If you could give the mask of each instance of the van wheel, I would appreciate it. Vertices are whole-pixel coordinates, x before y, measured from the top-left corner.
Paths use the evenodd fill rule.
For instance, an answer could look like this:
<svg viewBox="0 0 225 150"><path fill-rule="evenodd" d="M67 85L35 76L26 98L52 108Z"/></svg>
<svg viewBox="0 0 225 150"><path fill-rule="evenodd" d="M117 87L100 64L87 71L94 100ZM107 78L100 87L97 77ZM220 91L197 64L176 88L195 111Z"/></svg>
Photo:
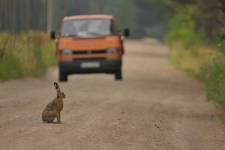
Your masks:
<svg viewBox="0 0 225 150"><path fill-rule="evenodd" d="M114 74L115 80L122 80L123 79L122 72L120 69L119 71L115 72L115 76Z"/></svg>
<svg viewBox="0 0 225 150"><path fill-rule="evenodd" d="M67 74L62 71L59 71L59 80L60 82L64 82L68 81L68 77Z"/></svg>

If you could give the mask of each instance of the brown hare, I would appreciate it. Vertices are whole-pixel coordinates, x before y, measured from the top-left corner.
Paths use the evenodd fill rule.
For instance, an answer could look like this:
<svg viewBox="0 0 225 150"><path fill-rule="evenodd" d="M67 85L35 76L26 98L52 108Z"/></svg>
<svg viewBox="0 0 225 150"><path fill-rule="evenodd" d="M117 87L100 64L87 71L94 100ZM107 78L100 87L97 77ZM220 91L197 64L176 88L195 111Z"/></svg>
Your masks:
<svg viewBox="0 0 225 150"><path fill-rule="evenodd" d="M42 113L42 119L44 123L54 123L55 117L57 120L57 122L55 122L61 124L61 117L60 112L62 111L63 107L63 99L66 98L65 94L62 92L61 91L59 86L58 83L54 82L54 86L56 89L57 93L57 97L54 99L49 103L48 104L45 108Z"/></svg>

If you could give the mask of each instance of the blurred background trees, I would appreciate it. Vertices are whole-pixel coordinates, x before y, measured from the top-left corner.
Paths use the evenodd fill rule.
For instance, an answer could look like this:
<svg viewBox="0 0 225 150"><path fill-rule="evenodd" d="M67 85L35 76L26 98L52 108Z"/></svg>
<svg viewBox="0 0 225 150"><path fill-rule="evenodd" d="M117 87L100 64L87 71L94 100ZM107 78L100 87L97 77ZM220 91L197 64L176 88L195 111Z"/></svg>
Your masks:
<svg viewBox="0 0 225 150"><path fill-rule="evenodd" d="M0 31L3 32L17 33L22 31L35 30L40 30L44 31L46 28L47 8L47 1L45 0L0 0Z"/></svg>
<svg viewBox="0 0 225 150"><path fill-rule="evenodd" d="M130 27L132 31L132 35L134 38L145 37L152 37L160 39L163 39L168 31L172 31L170 37L182 38L182 36L188 34L187 32L193 31L193 33L197 33L197 37L205 38L209 40L213 40L224 35L225 33L225 0L112 0L53 0L53 14L52 18L53 22L52 28L57 31L59 31L61 20L64 16L87 14L112 14L117 17L120 28ZM0 32L18 33L30 30L47 31L47 0L0 0Z"/></svg>
<svg viewBox="0 0 225 150"><path fill-rule="evenodd" d="M224 37L225 33L225 0L171 0L161 0L161 2L171 7L175 12L170 22L170 32L172 37L172 41L174 39L182 38L191 39L196 39L196 41L201 40L211 42L215 41L222 37ZM194 35L189 35L190 37L189 38L187 34L192 34ZM191 37L191 36L195 36L196 37ZM199 39L202 38L204 39Z"/></svg>
<svg viewBox="0 0 225 150"><path fill-rule="evenodd" d="M138 37L149 36L158 38L162 39L166 32L168 28L168 21L172 14L168 6L154 0L89 0L53 0L53 30L59 31L61 20L64 16L76 15L89 14L111 14L116 16L118 20L119 27L123 28L127 27L131 28L133 37ZM47 31L47 0L0 0L0 32L20 33L25 31L32 30Z"/></svg>

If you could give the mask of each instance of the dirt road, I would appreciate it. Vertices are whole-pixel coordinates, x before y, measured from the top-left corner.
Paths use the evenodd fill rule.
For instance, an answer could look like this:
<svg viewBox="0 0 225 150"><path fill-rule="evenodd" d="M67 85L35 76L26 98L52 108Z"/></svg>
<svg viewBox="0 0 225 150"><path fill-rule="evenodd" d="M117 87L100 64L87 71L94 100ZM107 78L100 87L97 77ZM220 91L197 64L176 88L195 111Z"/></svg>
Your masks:
<svg viewBox="0 0 225 150"><path fill-rule="evenodd" d="M144 41L129 41L126 45L126 54L124 64L124 81L120 82L115 82L112 75L79 75L71 76L68 83L61 84L61 88L65 93L67 97L62 115L62 120L63 124L43 124L40 116L43 109L48 102L54 98L55 92L52 84L57 78L56 69L46 77L41 79L26 79L19 81L13 81L0 83L0 149L3 150L114 150L225 150L225 128L214 105L207 101L204 85L198 81L171 67L168 63L168 49L162 45L154 42Z"/></svg>

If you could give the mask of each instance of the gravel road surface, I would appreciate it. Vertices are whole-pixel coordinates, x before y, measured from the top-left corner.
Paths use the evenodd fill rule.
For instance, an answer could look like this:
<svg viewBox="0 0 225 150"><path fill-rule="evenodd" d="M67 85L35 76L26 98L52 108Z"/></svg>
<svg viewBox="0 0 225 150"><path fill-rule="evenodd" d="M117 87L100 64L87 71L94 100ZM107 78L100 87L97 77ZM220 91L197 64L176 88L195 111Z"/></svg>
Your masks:
<svg viewBox="0 0 225 150"><path fill-rule="evenodd" d="M0 150L225 150L225 129L224 124L221 119L221 114L214 104L207 100L204 84L173 68L168 62L168 50L163 44L148 40L141 41L130 41L126 42L126 53L124 61L124 81L114 81L113 75L77 75L69 76L69 83L60 83L61 88L65 93L67 97L64 102L64 108L62 112L62 124L43 124L41 120L41 113L47 103L55 97L55 91L53 87L53 83L57 78L57 70L53 69L46 77L35 79L30 78L21 80L11 81L0 83Z"/></svg>

